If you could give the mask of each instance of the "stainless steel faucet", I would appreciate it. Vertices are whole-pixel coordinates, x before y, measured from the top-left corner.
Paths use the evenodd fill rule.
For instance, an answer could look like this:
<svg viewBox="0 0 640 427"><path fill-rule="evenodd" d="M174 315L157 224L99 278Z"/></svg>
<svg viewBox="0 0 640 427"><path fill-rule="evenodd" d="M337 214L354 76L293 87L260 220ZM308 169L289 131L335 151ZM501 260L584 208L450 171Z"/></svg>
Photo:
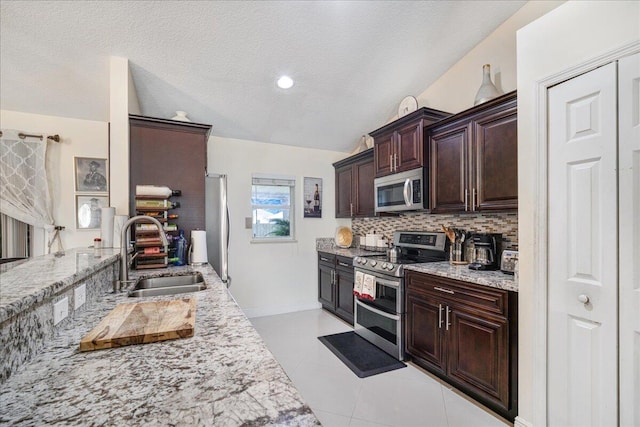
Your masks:
<svg viewBox="0 0 640 427"><path fill-rule="evenodd" d="M152 217L144 215L138 215L127 220L123 226L121 232L120 270L117 288L121 289L128 281L130 261L128 258L128 247L129 243L126 239L127 233L131 225L139 221L150 222L154 223L158 228L162 243L166 250L168 246L168 242L161 223L156 219ZM132 260L135 258L136 255L130 259Z"/></svg>

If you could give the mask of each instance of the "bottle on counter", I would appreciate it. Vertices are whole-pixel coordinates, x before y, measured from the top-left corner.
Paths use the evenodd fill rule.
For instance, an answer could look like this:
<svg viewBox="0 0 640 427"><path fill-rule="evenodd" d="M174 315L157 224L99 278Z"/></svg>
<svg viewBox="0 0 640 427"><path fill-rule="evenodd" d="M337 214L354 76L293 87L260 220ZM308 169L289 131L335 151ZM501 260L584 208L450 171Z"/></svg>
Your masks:
<svg viewBox="0 0 640 427"><path fill-rule="evenodd" d="M99 258L101 256L102 240L101 238L94 238L94 246L93 244L94 250L94 256L95 258Z"/></svg>
<svg viewBox="0 0 640 427"><path fill-rule="evenodd" d="M186 239L184 236L184 230L179 230L179 236L174 239L175 249L176 247L175 255L176 261L173 262L173 265L177 266L181 266L186 264L186 258L187 244Z"/></svg>

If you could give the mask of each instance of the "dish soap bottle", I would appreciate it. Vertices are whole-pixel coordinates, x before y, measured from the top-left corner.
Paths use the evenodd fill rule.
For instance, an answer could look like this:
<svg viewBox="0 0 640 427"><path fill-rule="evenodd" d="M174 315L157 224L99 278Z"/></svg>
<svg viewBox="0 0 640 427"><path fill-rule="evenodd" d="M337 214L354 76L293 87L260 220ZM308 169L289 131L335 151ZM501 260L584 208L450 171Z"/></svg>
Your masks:
<svg viewBox="0 0 640 427"><path fill-rule="evenodd" d="M187 244L186 239L184 236L184 230L179 230L179 236L174 239L176 249L175 254L176 259L172 265L179 266L185 265L186 261L186 256Z"/></svg>

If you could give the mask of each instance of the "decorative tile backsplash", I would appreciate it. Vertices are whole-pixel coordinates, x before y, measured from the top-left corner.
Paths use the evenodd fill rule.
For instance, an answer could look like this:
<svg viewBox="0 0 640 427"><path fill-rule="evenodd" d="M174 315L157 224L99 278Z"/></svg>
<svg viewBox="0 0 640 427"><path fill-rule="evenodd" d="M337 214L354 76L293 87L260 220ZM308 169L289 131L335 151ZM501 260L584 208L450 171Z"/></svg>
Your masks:
<svg viewBox="0 0 640 427"><path fill-rule="evenodd" d="M403 214L396 216L369 218L356 218L352 220L352 228L354 235L360 236L374 232L383 234L387 238L391 237L394 231L410 230L415 231L441 231L441 225L482 233L502 233L502 249L512 249L517 248L518 240L518 216L516 212L508 213L449 214L432 214L417 212Z"/></svg>

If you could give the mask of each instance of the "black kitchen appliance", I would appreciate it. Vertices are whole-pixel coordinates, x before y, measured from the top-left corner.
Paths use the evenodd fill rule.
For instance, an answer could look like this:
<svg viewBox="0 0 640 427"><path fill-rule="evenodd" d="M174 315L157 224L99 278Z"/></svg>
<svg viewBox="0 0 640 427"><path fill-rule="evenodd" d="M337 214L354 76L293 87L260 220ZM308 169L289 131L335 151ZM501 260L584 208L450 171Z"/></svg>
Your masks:
<svg viewBox="0 0 640 427"><path fill-rule="evenodd" d="M469 265L469 268L475 270L497 270L499 267L499 256L501 244L501 234L474 234L472 238L473 240L475 251L475 261Z"/></svg>

